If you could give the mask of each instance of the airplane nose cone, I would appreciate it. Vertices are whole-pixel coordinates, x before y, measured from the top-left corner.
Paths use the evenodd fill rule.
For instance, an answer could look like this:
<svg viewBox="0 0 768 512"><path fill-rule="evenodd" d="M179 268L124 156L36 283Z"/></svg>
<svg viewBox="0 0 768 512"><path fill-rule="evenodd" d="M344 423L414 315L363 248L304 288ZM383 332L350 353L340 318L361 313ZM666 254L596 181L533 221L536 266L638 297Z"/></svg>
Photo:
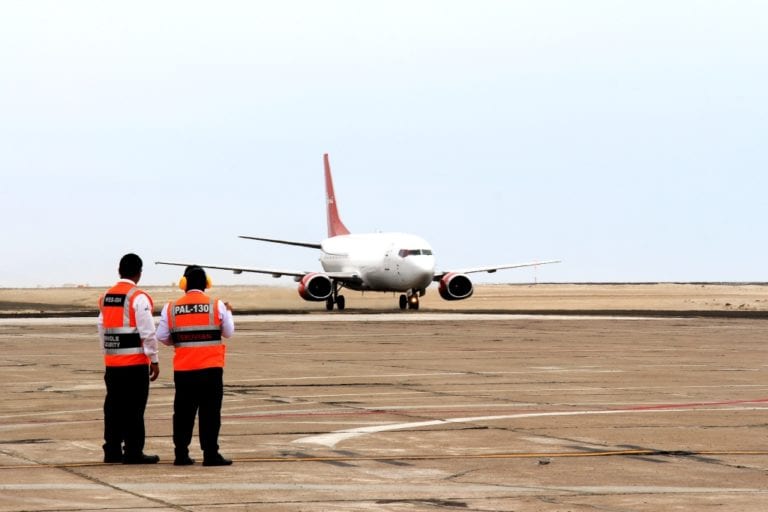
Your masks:
<svg viewBox="0 0 768 512"><path fill-rule="evenodd" d="M425 257L421 257L413 258L409 263L411 267L409 273L412 277L412 281L420 283L414 287L426 288L431 282L434 275L434 259L430 257Z"/></svg>

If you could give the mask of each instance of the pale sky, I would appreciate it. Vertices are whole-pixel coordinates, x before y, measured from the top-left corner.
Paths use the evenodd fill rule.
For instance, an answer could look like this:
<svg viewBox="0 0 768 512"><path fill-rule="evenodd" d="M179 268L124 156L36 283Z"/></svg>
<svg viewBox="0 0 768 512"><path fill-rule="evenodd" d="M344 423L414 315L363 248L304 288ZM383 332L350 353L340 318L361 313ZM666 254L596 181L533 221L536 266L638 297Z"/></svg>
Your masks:
<svg viewBox="0 0 768 512"><path fill-rule="evenodd" d="M768 2L740 0L319 1L0 1L0 210L1 216L0 287L79 284L108 285L116 279L117 261L126 252L137 252L146 262L142 284L167 284L178 279L180 269L153 265L160 259L319 271L318 251L240 240L239 234L318 241L326 236L321 154L330 153L341 217L352 232L395 231L419 234L434 247L439 269L562 258L559 265L478 275L483 282L576 281L766 281L768 164ZM213 281L223 284L293 284L291 280L213 271Z"/></svg>

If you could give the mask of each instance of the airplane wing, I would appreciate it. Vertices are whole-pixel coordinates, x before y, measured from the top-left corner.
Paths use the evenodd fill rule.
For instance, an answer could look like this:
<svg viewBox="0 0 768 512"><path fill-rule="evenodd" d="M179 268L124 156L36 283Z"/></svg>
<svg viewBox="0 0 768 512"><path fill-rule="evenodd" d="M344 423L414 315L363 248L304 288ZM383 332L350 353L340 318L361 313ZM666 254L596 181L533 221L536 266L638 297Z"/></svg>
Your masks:
<svg viewBox="0 0 768 512"><path fill-rule="evenodd" d="M311 242L297 241L293 241L281 239L277 239L258 237L240 235L239 238L282 244L312 248L316 249L320 249L321 247L320 243Z"/></svg>
<svg viewBox="0 0 768 512"><path fill-rule="evenodd" d="M240 274L246 272L266 274L276 278L284 276L291 276L297 281L309 274L318 272L308 271L300 271L276 269L261 269L245 267L210 265L206 265L195 263L156 261L155 264L163 265L182 266L197 265L205 269L229 270L236 274ZM359 283L361 280L359 274L348 272L320 272L330 278L345 283Z"/></svg>
<svg viewBox="0 0 768 512"><path fill-rule="evenodd" d="M462 274L477 273L482 272L493 273L499 270L525 267L529 267L547 264L559 263L562 260L549 260L545 261L540 261L524 263L508 264L460 269L441 272L436 272L433 279L435 281L439 281L447 274L451 273Z"/></svg>

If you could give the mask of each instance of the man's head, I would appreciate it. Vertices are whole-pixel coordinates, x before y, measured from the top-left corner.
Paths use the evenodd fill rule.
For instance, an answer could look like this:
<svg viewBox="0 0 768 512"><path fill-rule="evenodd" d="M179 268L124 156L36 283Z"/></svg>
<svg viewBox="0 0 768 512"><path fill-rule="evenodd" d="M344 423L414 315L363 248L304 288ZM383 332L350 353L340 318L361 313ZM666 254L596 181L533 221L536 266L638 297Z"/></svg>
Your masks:
<svg viewBox="0 0 768 512"><path fill-rule="evenodd" d="M193 289L198 290L204 290L210 287L210 282L205 271L201 266L193 265L186 267L183 278L186 282L183 287L186 292Z"/></svg>
<svg viewBox="0 0 768 512"><path fill-rule="evenodd" d="M132 253L128 253L121 258L118 271L121 278L134 280L137 283L142 273L143 263L141 259L138 255Z"/></svg>

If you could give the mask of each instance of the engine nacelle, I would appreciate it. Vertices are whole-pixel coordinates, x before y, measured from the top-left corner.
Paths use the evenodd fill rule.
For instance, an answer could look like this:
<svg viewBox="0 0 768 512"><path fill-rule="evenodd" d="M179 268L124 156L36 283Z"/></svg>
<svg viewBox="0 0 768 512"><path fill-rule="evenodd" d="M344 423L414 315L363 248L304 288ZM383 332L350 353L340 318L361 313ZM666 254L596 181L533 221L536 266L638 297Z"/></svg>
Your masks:
<svg viewBox="0 0 768 512"><path fill-rule="evenodd" d="M309 273L302 278L299 282L298 293L304 300L311 301L324 301L332 295L334 286L332 280L326 275L318 273Z"/></svg>
<svg viewBox="0 0 768 512"><path fill-rule="evenodd" d="M442 298L446 300L460 300L468 298L473 294L473 286L471 281L465 274L448 273L439 281L439 292Z"/></svg>

